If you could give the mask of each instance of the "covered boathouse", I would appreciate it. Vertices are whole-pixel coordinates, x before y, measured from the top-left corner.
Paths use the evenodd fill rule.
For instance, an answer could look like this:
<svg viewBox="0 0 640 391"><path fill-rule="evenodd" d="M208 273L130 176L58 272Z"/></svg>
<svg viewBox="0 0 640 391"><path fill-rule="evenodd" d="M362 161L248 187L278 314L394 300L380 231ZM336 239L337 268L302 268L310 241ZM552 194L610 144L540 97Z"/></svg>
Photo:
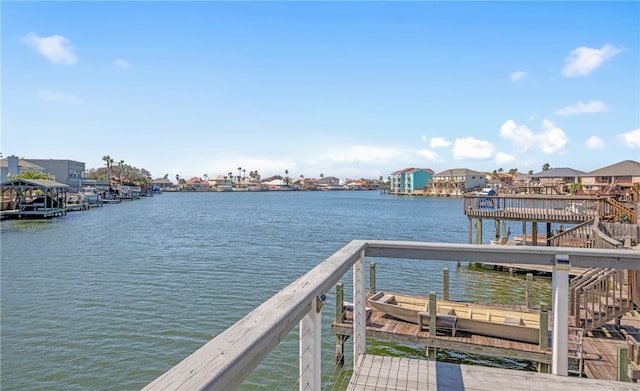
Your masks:
<svg viewBox="0 0 640 391"><path fill-rule="evenodd" d="M14 179L0 184L0 211L2 219L9 218L46 218L65 215L67 211L66 203L67 199L68 185L51 180L39 179Z"/></svg>

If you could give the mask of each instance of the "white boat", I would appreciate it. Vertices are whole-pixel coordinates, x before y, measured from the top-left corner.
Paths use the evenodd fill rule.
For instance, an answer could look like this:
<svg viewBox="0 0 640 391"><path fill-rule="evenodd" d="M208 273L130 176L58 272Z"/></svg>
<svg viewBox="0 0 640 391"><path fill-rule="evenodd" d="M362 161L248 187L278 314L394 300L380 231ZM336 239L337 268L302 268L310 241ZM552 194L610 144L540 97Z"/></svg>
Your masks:
<svg viewBox="0 0 640 391"><path fill-rule="evenodd" d="M91 187L84 187L80 193L79 192L79 197L82 202L87 203L91 205L97 205L103 203L101 192L97 188Z"/></svg>

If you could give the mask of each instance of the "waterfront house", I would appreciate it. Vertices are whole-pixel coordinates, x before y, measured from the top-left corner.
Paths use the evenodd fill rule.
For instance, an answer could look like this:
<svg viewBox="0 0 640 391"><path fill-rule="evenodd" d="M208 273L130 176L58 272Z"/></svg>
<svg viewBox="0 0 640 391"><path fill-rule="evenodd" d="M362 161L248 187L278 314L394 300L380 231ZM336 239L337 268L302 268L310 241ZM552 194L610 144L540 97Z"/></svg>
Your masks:
<svg viewBox="0 0 640 391"><path fill-rule="evenodd" d="M6 158L0 159L0 182L4 182L8 181L10 176L15 176L25 171L31 171L46 172L45 168L21 158L12 155Z"/></svg>
<svg viewBox="0 0 640 391"><path fill-rule="evenodd" d="M232 178L228 176L219 175L214 178L208 180L209 187L215 191L221 192L224 191L231 191L233 186L233 182Z"/></svg>
<svg viewBox="0 0 640 391"><path fill-rule="evenodd" d="M633 193L634 186L640 186L640 162L629 160L625 160L596 170L591 172L580 175L580 180L583 192L587 194L613 194L623 198L630 198Z"/></svg>
<svg viewBox="0 0 640 391"><path fill-rule="evenodd" d="M209 191L210 187L208 182L204 181L198 177L193 177L186 181L185 190L198 191Z"/></svg>
<svg viewBox="0 0 640 391"><path fill-rule="evenodd" d="M535 190L530 193L536 194L565 194L569 193L569 186L573 183L579 183L579 177L584 174L584 172L570 168L552 168L531 175L531 180L535 186Z"/></svg>
<svg viewBox="0 0 640 391"><path fill-rule="evenodd" d="M330 176L328 177L324 177L317 180L316 185L317 189L320 190L328 190L337 189L341 187L339 178L333 177L334 176Z"/></svg>
<svg viewBox="0 0 640 391"><path fill-rule="evenodd" d="M172 182L166 178L159 178L152 180L151 185L163 191L175 188L174 183Z"/></svg>
<svg viewBox="0 0 640 391"><path fill-rule="evenodd" d="M461 196L466 192L483 189L487 182L485 174L465 168L456 168L447 170L434 174L430 182L430 187L428 195L439 196Z"/></svg>
<svg viewBox="0 0 640 391"><path fill-rule="evenodd" d="M405 169L393 172L391 175L391 193L398 194L423 194L424 188L428 185L430 180L434 173L434 171L428 168L405 168Z"/></svg>
<svg viewBox="0 0 640 391"><path fill-rule="evenodd" d="M52 174L56 181L68 185L70 193L80 191L84 185L85 179L85 163L77 161L65 159L27 159L31 163L43 167L46 173Z"/></svg>

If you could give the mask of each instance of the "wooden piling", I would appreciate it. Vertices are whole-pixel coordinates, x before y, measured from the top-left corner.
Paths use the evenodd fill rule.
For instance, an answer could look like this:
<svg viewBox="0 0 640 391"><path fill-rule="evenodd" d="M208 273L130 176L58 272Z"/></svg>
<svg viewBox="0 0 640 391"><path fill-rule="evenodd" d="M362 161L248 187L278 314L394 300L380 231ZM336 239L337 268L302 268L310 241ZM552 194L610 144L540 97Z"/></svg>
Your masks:
<svg viewBox="0 0 640 391"><path fill-rule="evenodd" d="M546 350L548 347L548 305L545 303L540 303L540 311L539 334L539 348L542 350ZM543 373L551 373L551 367L550 363L545 363L539 362L537 365L538 372Z"/></svg>
<svg viewBox="0 0 640 391"><path fill-rule="evenodd" d="M369 293L371 294L375 294L376 292L376 265L373 261L370 264L370 284Z"/></svg>
<svg viewBox="0 0 640 391"><path fill-rule="evenodd" d="M449 269L444 267L443 272L443 299L445 300L449 300Z"/></svg>
<svg viewBox="0 0 640 391"><path fill-rule="evenodd" d="M618 366L617 377L617 381L628 382L630 381L628 374L629 367L628 348L624 346L618 346L617 351L617 358Z"/></svg>
<svg viewBox="0 0 640 391"><path fill-rule="evenodd" d="M533 277L532 273L527 273L526 276L526 304L527 308L531 309L533 305L532 298L533 300L533 292L532 294L533 286Z"/></svg>
<svg viewBox="0 0 640 391"><path fill-rule="evenodd" d="M436 322L437 316L436 297L436 293L432 291L429 294L429 318L430 316L429 325L429 336L436 336L436 332L437 326L436 327L437 320Z"/></svg>
<svg viewBox="0 0 640 391"><path fill-rule="evenodd" d="M541 350L546 350L548 347L548 305L545 303L540 303L540 319L539 326L540 324L539 331L539 346Z"/></svg>

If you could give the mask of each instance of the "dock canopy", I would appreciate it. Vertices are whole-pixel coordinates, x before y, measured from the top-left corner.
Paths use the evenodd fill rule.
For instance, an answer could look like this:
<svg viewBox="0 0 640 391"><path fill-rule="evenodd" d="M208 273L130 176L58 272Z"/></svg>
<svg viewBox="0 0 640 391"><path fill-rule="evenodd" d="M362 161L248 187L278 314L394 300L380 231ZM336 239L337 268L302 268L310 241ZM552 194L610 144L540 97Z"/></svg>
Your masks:
<svg viewBox="0 0 640 391"><path fill-rule="evenodd" d="M51 180L41 179L14 179L0 184L0 211L2 211L3 217L39 217L44 218L62 215L66 214L66 202L68 185Z"/></svg>

